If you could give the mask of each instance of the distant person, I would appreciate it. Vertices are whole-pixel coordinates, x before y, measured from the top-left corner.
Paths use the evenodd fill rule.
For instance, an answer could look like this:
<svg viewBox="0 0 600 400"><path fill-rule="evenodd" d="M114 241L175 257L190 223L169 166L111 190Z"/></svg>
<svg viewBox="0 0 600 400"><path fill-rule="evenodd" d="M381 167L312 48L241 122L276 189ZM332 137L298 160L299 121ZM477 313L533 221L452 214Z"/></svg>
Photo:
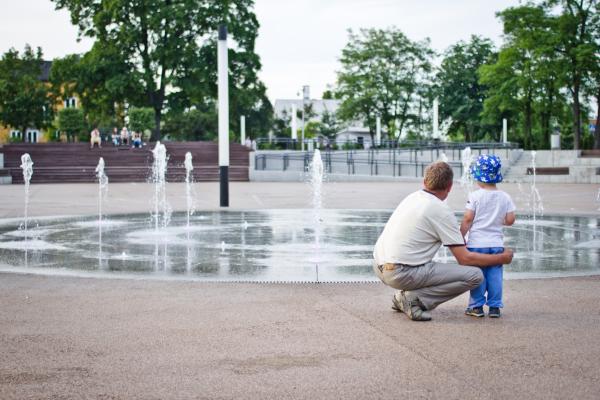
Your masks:
<svg viewBox="0 0 600 400"><path fill-rule="evenodd" d="M90 148L91 150L94 146L94 144L97 144L100 149L101 147L101 137L100 132L96 126L91 132L90 135Z"/></svg>
<svg viewBox="0 0 600 400"><path fill-rule="evenodd" d="M251 149L252 147L252 141L250 137L247 137L245 140L244 144L247 148Z"/></svg>
<svg viewBox="0 0 600 400"><path fill-rule="evenodd" d="M114 127L111 137L112 142L113 146L118 146L120 143L120 136L117 127Z"/></svg>
<svg viewBox="0 0 600 400"><path fill-rule="evenodd" d="M497 183L502 182L501 165L501 159L494 155L480 155L470 169L470 173L477 182L479 189L469 195L460 229L464 237L468 231L467 249L472 252L487 254L499 254L504 251L503 234L503 226L511 226L515 221L515 206L510 196L503 191L497 189ZM499 264L482 268L484 280L480 285L470 291L470 299L465 314L476 317L484 317L483 305L487 305L489 309L488 316L492 318L499 318L501 314L500 309L504 306L502 301L503 279L503 265Z"/></svg>
<svg viewBox="0 0 600 400"><path fill-rule="evenodd" d="M132 135L132 147L135 148L141 148L142 146L142 140L140 132L134 131Z"/></svg>
<svg viewBox="0 0 600 400"><path fill-rule="evenodd" d="M121 144L126 145L129 143L129 133L126 127L123 127L121 130L120 138L121 142Z"/></svg>
<svg viewBox="0 0 600 400"><path fill-rule="evenodd" d="M484 281L482 270L473 266L485 267L490 265L509 264L513 256L512 250L506 248L501 254L484 254L468 251L466 247L455 216L450 208L444 201L452 189L453 181L453 170L446 162L434 162L425 169L424 188L407 196L398 206L389 219L375 245L374 254L374 270L378 277L387 285L399 290L393 295L392 308L397 311L405 313L412 321L431 321L431 311L441 304L479 286ZM442 244L448 247L460 265L434 262L433 259Z"/></svg>
<svg viewBox="0 0 600 400"><path fill-rule="evenodd" d="M258 150L257 149L257 144L256 140L253 139L251 142L251 149L254 151Z"/></svg>

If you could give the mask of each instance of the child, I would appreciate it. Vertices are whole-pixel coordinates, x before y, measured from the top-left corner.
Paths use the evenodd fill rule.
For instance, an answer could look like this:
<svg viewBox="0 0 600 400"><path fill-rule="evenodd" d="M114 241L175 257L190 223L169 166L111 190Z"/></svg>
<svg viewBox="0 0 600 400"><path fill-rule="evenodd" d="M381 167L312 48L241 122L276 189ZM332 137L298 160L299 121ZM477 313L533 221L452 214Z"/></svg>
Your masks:
<svg viewBox="0 0 600 400"><path fill-rule="evenodd" d="M503 225L510 226L515 222L515 205L508 194L496 188L496 184L502 181L500 158L494 155L480 155L470 169L471 174L480 188L469 195L460 229L463 237L469 232L467 247L469 251L487 254L497 254L503 252ZM470 302L464 314L477 317L484 317L483 305L487 304L489 308L489 317L498 319L501 315L500 310L503 306L502 300L503 268L502 264L481 268L485 278L480 286L470 291Z"/></svg>

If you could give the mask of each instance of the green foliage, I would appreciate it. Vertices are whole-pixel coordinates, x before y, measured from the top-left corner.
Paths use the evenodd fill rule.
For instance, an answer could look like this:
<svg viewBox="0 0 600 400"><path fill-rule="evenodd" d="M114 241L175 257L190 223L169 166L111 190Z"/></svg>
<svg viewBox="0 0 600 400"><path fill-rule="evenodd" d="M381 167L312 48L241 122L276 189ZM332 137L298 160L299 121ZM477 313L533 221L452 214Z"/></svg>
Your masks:
<svg viewBox="0 0 600 400"><path fill-rule="evenodd" d="M102 105L108 106L123 98L131 105L143 107L151 107L155 114L155 123L152 141L160 138L161 120L165 109L175 113L182 113L194 106L207 106L215 101L217 94L217 72L216 29L219 24L225 23L235 43L229 50L231 129L239 133L239 116L246 115L247 131L253 135L269 129L271 122L272 108L266 96L266 89L257 76L260 66L260 61L254 50L259 25L252 8L253 0L219 0L208 3L201 0L187 0L158 2L150 0L116 0L99 2L95 0L52 0L58 9L67 9L71 14L71 21L78 26L80 34L95 39L94 47L85 57L97 61L101 72L115 70L108 81L103 74L90 78L94 82L88 82L100 95ZM87 71L93 70L97 65L91 63L84 65Z"/></svg>
<svg viewBox="0 0 600 400"><path fill-rule="evenodd" d="M422 104L430 104L431 97L430 86L432 68L431 63L433 52L430 48L428 39L421 42L412 42L399 29L391 28L386 30L378 29L363 29L357 34L349 30L349 40L342 52L341 61L342 67L337 77L338 85L334 93L343 101L337 114L343 121L363 120L370 129L371 135L375 133L376 118L379 114L383 126L389 126L396 120L400 131L411 126L420 126L424 117Z"/></svg>
<svg viewBox="0 0 600 400"><path fill-rule="evenodd" d="M64 108L58 112L58 126L59 130L66 133L68 141L72 141L73 138L83 133L85 129L85 123L83 111L79 108Z"/></svg>
<svg viewBox="0 0 600 400"><path fill-rule="evenodd" d="M218 137L217 114L213 111L193 109L189 111L181 113L176 113L168 114L162 131L172 139L179 140L212 140Z"/></svg>
<svg viewBox="0 0 600 400"><path fill-rule="evenodd" d="M4 124L17 129L25 133L28 127L33 128L45 128L52 122L53 110L46 85L40 78L43 64L42 52L39 47L35 52L28 44L21 55L16 49L11 49L5 53L0 61L0 121ZM23 134L23 142L27 135Z"/></svg>
<svg viewBox="0 0 600 400"><path fill-rule="evenodd" d="M551 134L555 125L561 126L562 142L578 149L583 145L590 146L590 139L582 141L588 134L582 131L582 121L586 120L587 111L582 98L587 85L600 87L593 79L593 71L598 68L597 55L600 51L598 40L600 29L598 13L598 0L565 1L549 1L506 9L499 14L503 22L506 42L499 54L497 62L480 68L481 82L489 87L488 96L485 100L483 116L486 121L498 121L504 117L512 121L509 140L519 142L526 148L548 148Z"/></svg>
<svg viewBox="0 0 600 400"><path fill-rule="evenodd" d="M154 111L150 108L143 108L131 107L128 112L129 118L129 127L132 131L144 133L145 131L153 128L155 123L154 118Z"/></svg>
<svg viewBox="0 0 600 400"><path fill-rule="evenodd" d="M331 113L327 111L324 111L321 117L321 122L319 125L319 129L318 133L323 136L331 139L335 138L336 133L341 129L341 127L335 114L336 113Z"/></svg>
<svg viewBox="0 0 600 400"><path fill-rule="evenodd" d="M464 137L466 141L477 141L483 138L488 127L483 124L480 115L483 109L483 102L486 96L487 87L480 83L478 69L483 65L494 61L493 45L490 40L472 36L469 42L459 42L448 49L445 53L436 77L437 86L435 92L439 99L439 109L440 121L451 120L448 133L454 139Z"/></svg>

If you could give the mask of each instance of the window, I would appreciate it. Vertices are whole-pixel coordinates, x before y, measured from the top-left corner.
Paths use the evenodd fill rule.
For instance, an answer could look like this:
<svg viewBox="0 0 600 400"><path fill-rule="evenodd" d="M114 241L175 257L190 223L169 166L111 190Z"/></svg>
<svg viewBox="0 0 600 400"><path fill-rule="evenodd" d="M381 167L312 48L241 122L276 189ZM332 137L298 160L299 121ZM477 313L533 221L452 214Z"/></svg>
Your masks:
<svg viewBox="0 0 600 400"><path fill-rule="evenodd" d="M27 141L31 143L36 143L38 140L39 131L37 130L27 130Z"/></svg>
<svg viewBox="0 0 600 400"><path fill-rule="evenodd" d="M64 100L64 107L67 108L75 108L77 104L76 99L75 97L70 97Z"/></svg>
<svg viewBox="0 0 600 400"><path fill-rule="evenodd" d="M20 139L22 138L21 133L19 130L12 130L10 133L11 138L14 139Z"/></svg>

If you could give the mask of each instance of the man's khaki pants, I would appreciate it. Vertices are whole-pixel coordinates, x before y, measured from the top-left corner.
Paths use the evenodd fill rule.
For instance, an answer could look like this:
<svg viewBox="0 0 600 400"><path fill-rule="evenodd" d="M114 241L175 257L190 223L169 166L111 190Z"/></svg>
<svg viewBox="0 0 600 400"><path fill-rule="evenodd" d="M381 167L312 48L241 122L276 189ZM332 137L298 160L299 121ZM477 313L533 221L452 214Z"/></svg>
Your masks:
<svg viewBox="0 0 600 400"><path fill-rule="evenodd" d="M403 291L408 298L418 298L428 311L443 303L463 293L480 285L483 281L483 275L480 269L476 267L460 266L456 264L450 264L430 262L422 266L414 267L390 264L379 266L374 262L373 268L376 274L386 285Z"/></svg>

